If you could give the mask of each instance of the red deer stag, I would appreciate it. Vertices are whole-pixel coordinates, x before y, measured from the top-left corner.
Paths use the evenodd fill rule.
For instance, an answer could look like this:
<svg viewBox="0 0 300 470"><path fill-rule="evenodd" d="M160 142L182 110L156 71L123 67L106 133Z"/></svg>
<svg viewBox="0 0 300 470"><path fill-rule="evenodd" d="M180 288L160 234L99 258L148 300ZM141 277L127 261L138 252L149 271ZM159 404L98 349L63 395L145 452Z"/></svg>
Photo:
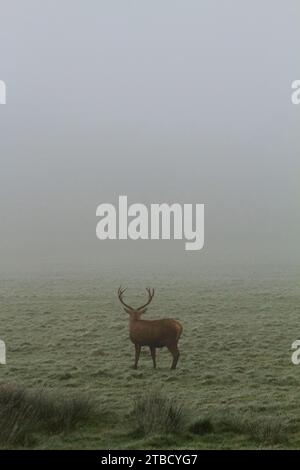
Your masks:
<svg viewBox="0 0 300 470"><path fill-rule="evenodd" d="M123 295L126 289L118 288L118 296L120 301L124 306L125 312L129 314L129 326L130 338L135 347L135 359L134 368L137 369L141 348L143 346L148 346L150 349L154 368L156 368L156 348L167 347L173 357L171 369L175 369L179 358L179 351L177 345L183 329L180 323L172 319L148 320L142 320L141 315L146 312L147 308L144 308L152 301L154 294L154 289L147 288L148 296L148 301L143 305L136 309L126 304L123 299Z"/></svg>

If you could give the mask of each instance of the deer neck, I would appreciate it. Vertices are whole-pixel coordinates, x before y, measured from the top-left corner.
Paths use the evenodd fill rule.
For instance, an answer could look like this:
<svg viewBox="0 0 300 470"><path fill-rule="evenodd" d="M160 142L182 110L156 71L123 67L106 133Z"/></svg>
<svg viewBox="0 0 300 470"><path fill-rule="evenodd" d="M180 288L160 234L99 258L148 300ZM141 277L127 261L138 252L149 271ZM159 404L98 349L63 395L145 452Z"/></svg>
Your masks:
<svg viewBox="0 0 300 470"><path fill-rule="evenodd" d="M129 326L130 330L131 328L136 326L141 320L139 319L129 319Z"/></svg>

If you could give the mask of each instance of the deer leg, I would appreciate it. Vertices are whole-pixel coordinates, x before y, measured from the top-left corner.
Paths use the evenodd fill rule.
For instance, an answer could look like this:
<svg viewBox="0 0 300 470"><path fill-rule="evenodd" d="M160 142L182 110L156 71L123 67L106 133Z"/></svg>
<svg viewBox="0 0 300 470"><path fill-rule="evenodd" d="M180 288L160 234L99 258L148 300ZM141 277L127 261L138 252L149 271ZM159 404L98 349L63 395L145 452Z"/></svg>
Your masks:
<svg viewBox="0 0 300 470"><path fill-rule="evenodd" d="M137 369L139 359L141 350L141 346L137 344L135 344L135 360L134 369Z"/></svg>
<svg viewBox="0 0 300 470"><path fill-rule="evenodd" d="M179 351L177 347L177 345L173 346L168 346L168 350L169 350L173 357L172 366L171 364L171 369L175 369L180 355Z"/></svg>
<svg viewBox="0 0 300 470"><path fill-rule="evenodd" d="M153 367L156 368L156 348L154 347L150 347L151 355L153 362Z"/></svg>

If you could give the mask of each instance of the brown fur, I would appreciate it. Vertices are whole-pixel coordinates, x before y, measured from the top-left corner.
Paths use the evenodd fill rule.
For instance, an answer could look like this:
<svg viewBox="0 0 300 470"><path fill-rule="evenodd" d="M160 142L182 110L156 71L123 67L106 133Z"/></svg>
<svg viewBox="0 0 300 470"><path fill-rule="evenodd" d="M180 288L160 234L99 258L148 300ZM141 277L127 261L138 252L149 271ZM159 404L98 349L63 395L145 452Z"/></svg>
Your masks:
<svg viewBox="0 0 300 470"><path fill-rule="evenodd" d="M134 368L137 369L141 348L143 346L147 346L150 348L154 369L156 366L156 348L167 347L173 357L171 369L175 369L179 358L178 342L183 329L181 324L177 321L173 319L147 320L142 320L141 316L146 310L145 306L150 303L154 295L154 290L147 289L149 297L148 302L141 307L135 309L124 303L122 296L125 290L119 288L118 295L121 302L125 307L124 309L129 315L129 328L130 338L135 347L135 359Z"/></svg>

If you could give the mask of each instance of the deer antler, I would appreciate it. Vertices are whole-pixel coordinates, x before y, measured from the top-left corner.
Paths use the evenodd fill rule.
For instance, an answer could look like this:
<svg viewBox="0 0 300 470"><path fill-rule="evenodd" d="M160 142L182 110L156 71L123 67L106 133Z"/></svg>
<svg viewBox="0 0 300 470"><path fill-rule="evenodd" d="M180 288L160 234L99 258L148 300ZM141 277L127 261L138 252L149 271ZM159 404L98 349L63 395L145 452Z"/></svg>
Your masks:
<svg viewBox="0 0 300 470"><path fill-rule="evenodd" d="M137 310L140 310L144 308L152 301L154 294L154 289L152 289L152 292L150 288L146 288L146 290L148 293L148 299L147 303L138 308Z"/></svg>
<svg viewBox="0 0 300 470"><path fill-rule="evenodd" d="M121 286L120 286L118 290L118 297L120 301L123 305L131 310L133 310L133 308L125 303L123 300L123 295L126 290L127 290L126 288L122 289Z"/></svg>

